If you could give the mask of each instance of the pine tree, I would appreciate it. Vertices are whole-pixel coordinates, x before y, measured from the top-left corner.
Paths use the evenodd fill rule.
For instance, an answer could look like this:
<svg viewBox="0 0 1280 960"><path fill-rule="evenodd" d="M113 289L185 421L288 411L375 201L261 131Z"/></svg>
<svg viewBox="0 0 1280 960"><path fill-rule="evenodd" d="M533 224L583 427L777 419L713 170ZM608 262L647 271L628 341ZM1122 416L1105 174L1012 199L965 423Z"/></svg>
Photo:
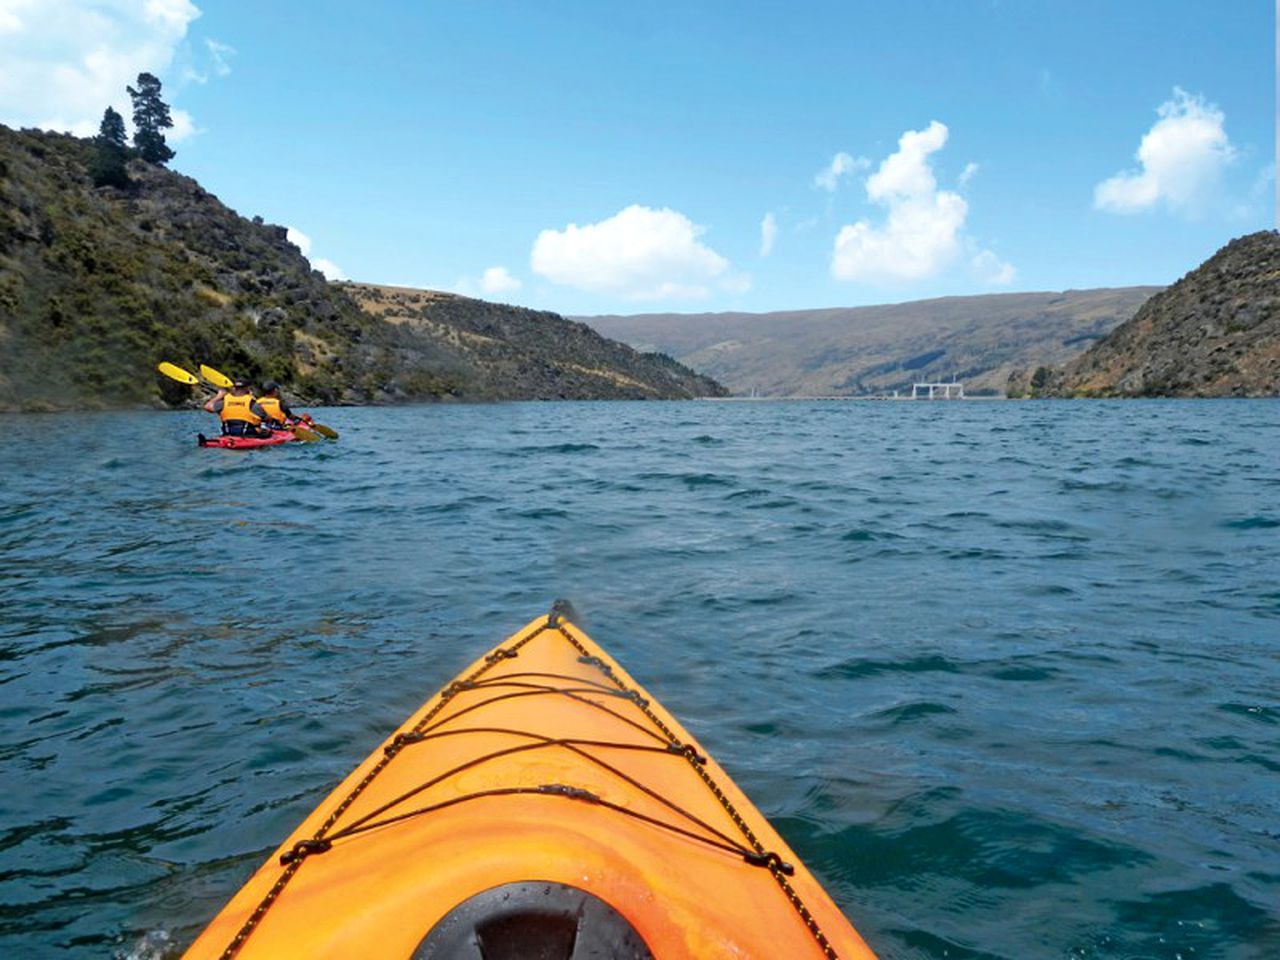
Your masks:
<svg viewBox="0 0 1280 960"><path fill-rule="evenodd" d="M117 187L126 187L129 181L125 165L126 155L126 133L123 117L111 107L107 107L104 113L97 138L95 142L96 149L91 168L94 183L98 186L110 185Z"/></svg>
<svg viewBox="0 0 1280 960"><path fill-rule="evenodd" d="M134 145L143 159L150 163L163 165L175 156L174 151L168 147L162 131L173 126L169 108L160 98L161 81L152 74L144 72L137 77L138 88L126 87L133 103L134 135Z"/></svg>

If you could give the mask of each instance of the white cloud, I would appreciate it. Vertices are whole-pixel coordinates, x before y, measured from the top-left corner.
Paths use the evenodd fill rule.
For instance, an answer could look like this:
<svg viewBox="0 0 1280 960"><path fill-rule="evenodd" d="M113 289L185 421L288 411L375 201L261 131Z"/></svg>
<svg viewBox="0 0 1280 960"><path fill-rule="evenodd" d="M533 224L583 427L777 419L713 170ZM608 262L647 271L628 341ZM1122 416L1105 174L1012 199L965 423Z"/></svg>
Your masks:
<svg viewBox="0 0 1280 960"><path fill-rule="evenodd" d="M196 61L197 53L185 44L179 52L179 59L183 62L181 76L183 81L206 85L212 76L225 77L231 73L230 59L238 52L229 45L211 38L206 38L203 45L204 54L199 65Z"/></svg>
<svg viewBox="0 0 1280 960"><path fill-rule="evenodd" d="M966 186L978 172L980 168L977 163L969 162L964 168L957 181L960 186Z"/></svg>
<svg viewBox="0 0 1280 960"><path fill-rule="evenodd" d="M480 286L485 294L499 294L517 291L522 288L522 282L510 274L506 267L496 266L485 270L481 278Z"/></svg>
<svg viewBox="0 0 1280 960"><path fill-rule="evenodd" d="M514 293L523 288L523 282L511 274L505 266L494 266L487 269L478 277L464 275L457 278L452 285L445 285L444 289L462 296L474 298L484 298Z"/></svg>
<svg viewBox="0 0 1280 960"><path fill-rule="evenodd" d="M761 234L759 253L761 258L767 257L771 254L777 235L777 222L775 216L772 212L767 212L761 222L760 228Z"/></svg>
<svg viewBox="0 0 1280 960"><path fill-rule="evenodd" d="M868 200L886 209L884 222L878 225L864 219L841 228L835 240L830 267L834 279L878 283L918 279L933 276L949 266L965 247L977 247L963 232L969 209L967 203L956 191L940 190L929 158L944 147L950 134L946 125L933 120L925 130L907 130L899 139L897 151L886 157L864 183ZM972 255L971 268L983 283L1007 286L1016 276L1015 268L986 249ZM963 185L977 172L977 165L970 162L958 178Z"/></svg>
<svg viewBox="0 0 1280 960"><path fill-rule="evenodd" d="M5 0L0 6L0 34L19 32L23 27L23 23L18 15L17 8L24 5L20 0Z"/></svg>
<svg viewBox="0 0 1280 960"><path fill-rule="evenodd" d="M923 197L936 192L936 183L928 158L944 146L949 136L948 127L937 121L932 121L927 129L920 131L907 130L899 139L899 150L885 158L876 172L866 179L867 197L873 201L882 202Z"/></svg>
<svg viewBox="0 0 1280 960"><path fill-rule="evenodd" d="M844 226L836 237L830 271L837 280L872 282L921 278L936 274L953 260L959 246L957 237L967 215L967 203L955 193L939 192L926 197L893 204L884 227L876 227L866 221Z"/></svg>
<svg viewBox="0 0 1280 960"><path fill-rule="evenodd" d="M895 153L889 155L866 181L867 199L888 209L885 224L877 226L864 219L842 228L836 237L830 268L834 279L870 282L919 278L935 274L952 261L960 248L960 233L969 209L964 199L952 191L938 190L928 157L943 147L948 137L948 127L934 120L926 130L904 132Z"/></svg>
<svg viewBox="0 0 1280 960"><path fill-rule="evenodd" d="M850 154L843 152L838 152L827 166L813 177L813 186L831 192L836 190L842 177L853 174L869 167L871 162L864 157L853 158Z"/></svg>
<svg viewBox="0 0 1280 960"><path fill-rule="evenodd" d="M980 282L992 286L1009 286L1016 277L1016 270L1011 263L1003 261L991 250L983 250L972 258L971 264L974 274Z"/></svg>
<svg viewBox="0 0 1280 960"><path fill-rule="evenodd" d="M312 244L311 238L296 228L289 225L287 228L287 240L298 248L305 257L309 255Z"/></svg>
<svg viewBox="0 0 1280 960"><path fill-rule="evenodd" d="M203 131L197 128L193 119L188 111L180 109L171 109L170 113L174 126L166 133L166 141L177 143Z"/></svg>
<svg viewBox="0 0 1280 960"><path fill-rule="evenodd" d="M214 72L221 77L227 76L231 73L230 58L238 52L231 46L212 39L206 39L205 45L210 56Z"/></svg>
<svg viewBox="0 0 1280 960"><path fill-rule="evenodd" d="M1094 192L1094 207L1103 211L1127 214L1150 209L1162 203L1172 211L1197 214L1215 198L1222 173L1235 158L1236 152L1224 130L1225 116L1221 110L1200 96L1193 96L1176 87L1172 98L1157 108L1159 119L1142 138L1136 156L1141 168L1120 173L1096 185Z"/></svg>
<svg viewBox="0 0 1280 960"><path fill-rule="evenodd" d="M331 281L344 280L349 279L341 267L329 260L321 258L311 261L313 269L320 271L326 278Z"/></svg>
<svg viewBox="0 0 1280 960"><path fill-rule="evenodd" d="M0 121L15 127L35 126L83 135L96 134L105 107L112 106L128 120L133 112L125 89L144 71L164 77L192 24L202 13L190 0L0 0ZM183 129L194 131L194 123Z"/></svg>
<svg viewBox="0 0 1280 960"><path fill-rule="evenodd" d="M150 22L163 23L184 31L188 23L200 15L200 11L188 0L144 0L142 6L144 18ZM136 8L138 3L125 3L125 6Z"/></svg>
<svg viewBox="0 0 1280 960"><path fill-rule="evenodd" d="M581 226L572 223L562 230L542 230L531 249L530 266L534 272L554 282L593 292L611 294L635 300L706 297L714 286L730 290L740 288L745 278L729 276L730 261L699 241L705 230L677 211L633 205L600 222Z"/></svg>
<svg viewBox="0 0 1280 960"><path fill-rule="evenodd" d="M311 258L310 253L313 245L310 237L295 227L289 226L287 230L287 240L298 248L304 257L308 259L313 269L318 270L329 280L343 280L348 279L343 270L336 264L328 259L320 258Z"/></svg>

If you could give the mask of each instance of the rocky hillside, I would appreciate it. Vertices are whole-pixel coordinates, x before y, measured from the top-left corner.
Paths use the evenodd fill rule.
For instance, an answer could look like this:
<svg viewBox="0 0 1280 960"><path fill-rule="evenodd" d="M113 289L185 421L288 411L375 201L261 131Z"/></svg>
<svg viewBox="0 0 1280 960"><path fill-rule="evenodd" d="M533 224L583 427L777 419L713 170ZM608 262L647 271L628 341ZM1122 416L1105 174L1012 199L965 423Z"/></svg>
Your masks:
<svg viewBox="0 0 1280 960"><path fill-rule="evenodd" d="M345 287L328 283L287 239L285 228L241 217L190 178L135 160L129 164L129 187L94 187L89 173L94 143L65 135L0 128L0 409L56 409L186 402L190 392L154 374L155 364L163 358L191 368L201 361L243 377L277 379L300 402L373 402L403 400L563 397L683 397L721 389L664 358L644 358L631 349L611 344L560 317L452 298L426 322L406 322L380 308L366 313ZM458 346L472 334L495 341L484 351Z"/></svg>
<svg viewBox="0 0 1280 960"><path fill-rule="evenodd" d="M1233 240L1201 266L1146 303L1133 318L1064 367L1037 369L1025 387L1029 394L1043 396L1175 396L1200 397L1280 395L1280 233L1264 231Z"/></svg>
<svg viewBox="0 0 1280 960"><path fill-rule="evenodd" d="M693 315L665 314L581 318L603 334L647 350L659 350L716 379L738 395L789 396L863 395L910 389L912 381L961 379L970 394L1002 395L1013 371L1067 361L1130 317L1158 287L1132 288L956 297L879 306L754 314L732 313Z"/></svg>
<svg viewBox="0 0 1280 960"><path fill-rule="evenodd" d="M428 340L447 355L456 369L467 371L471 381L468 395L482 399L502 400L526 398L551 399L590 397L625 399L684 398L726 395L726 388L659 353L644 353L604 337L585 324L568 321L556 314L494 304L451 294L408 288L346 283L340 286L365 312L418 339Z"/></svg>

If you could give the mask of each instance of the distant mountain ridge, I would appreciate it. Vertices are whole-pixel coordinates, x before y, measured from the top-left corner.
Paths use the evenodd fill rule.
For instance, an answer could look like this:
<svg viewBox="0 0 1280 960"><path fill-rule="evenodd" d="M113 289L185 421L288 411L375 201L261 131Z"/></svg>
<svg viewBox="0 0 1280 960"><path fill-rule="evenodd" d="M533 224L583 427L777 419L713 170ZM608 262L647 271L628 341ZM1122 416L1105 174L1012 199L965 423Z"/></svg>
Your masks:
<svg viewBox="0 0 1280 960"><path fill-rule="evenodd" d="M578 318L604 335L644 350L658 350L726 385L734 394L772 396L853 396L910 390L912 382L961 380L969 393L1003 395L1011 376L1038 366L1066 362L1125 321L1160 287L1146 287L1001 294L945 298L880 306L754 313L608 315Z"/></svg>
<svg viewBox="0 0 1280 960"><path fill-rule="evenodd" d="M721 386L663 357L648 357L559 316L445 295L414 294L422 301L391 316L374 288L329 283L288 239L286 228L241 217L189 177L134 159L128 164L129 186L93 186L94 141L0 125L0 410L52 410L190 402L190 391L156 375L155 364L162 359L189 366L201 362L249 379L275 378L297 402L383 402L429 400L676 398L724 393Z"/></svg>
<svg viewBox="0 0 1280 960"><path fill-rule="evenodd" d="M1235 239L1163 292L1152 297L1131 319L1064 367L1038 369L1024 387L1037 396L1116 396L1251 397L1280 395L1280 233L1268 230Z"/></svg>

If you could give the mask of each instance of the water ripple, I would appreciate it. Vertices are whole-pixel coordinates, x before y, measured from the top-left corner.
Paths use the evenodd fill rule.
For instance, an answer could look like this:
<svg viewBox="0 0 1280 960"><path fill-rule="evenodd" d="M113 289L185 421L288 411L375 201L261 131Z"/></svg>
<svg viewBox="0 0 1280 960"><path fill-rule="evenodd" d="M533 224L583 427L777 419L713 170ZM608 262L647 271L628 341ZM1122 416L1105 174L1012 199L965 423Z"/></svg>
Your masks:
<svg viewBox="0 0 1280 960"><path fill-rule="evenodd" d="M327 411L344 440L248 453L196 449L199 413L0 417L0 956L157 959L180 950L325 792L442 682L557 596L572 596L591 631L692 728L771 818L884 957L1264 960L1279 955L1280 657L1276 652L1280 403L1151 403L923 404L522 404Z"/></svg>

